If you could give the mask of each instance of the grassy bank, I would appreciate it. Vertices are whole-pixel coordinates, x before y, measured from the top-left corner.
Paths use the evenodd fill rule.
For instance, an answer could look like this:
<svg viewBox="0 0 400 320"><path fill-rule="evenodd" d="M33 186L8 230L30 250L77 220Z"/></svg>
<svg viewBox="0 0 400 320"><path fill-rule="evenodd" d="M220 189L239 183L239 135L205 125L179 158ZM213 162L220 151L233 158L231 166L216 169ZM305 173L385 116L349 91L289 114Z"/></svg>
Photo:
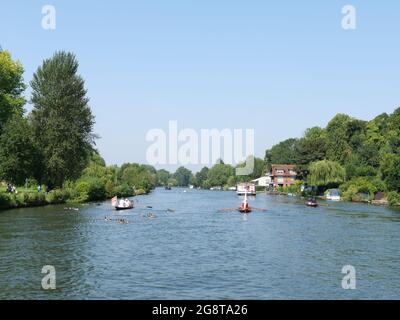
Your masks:
<svg viewBox="0 0 400 320"><path fill-rule="evenodd" d="M23 208L43 206L54 204L75 203L82 203L94 201L102 201L111 198L106 194L100 195L83 193L71 188L57 189L51 191L47 193L45 192L39 192L33 189L17 188L18 193L9 194L2 190L0 193L0 210L4 210L18 208ZM117 196L122 197L129 197L149 193L142 189L135 190L131 189L126 189L116 193Z"/></svg>

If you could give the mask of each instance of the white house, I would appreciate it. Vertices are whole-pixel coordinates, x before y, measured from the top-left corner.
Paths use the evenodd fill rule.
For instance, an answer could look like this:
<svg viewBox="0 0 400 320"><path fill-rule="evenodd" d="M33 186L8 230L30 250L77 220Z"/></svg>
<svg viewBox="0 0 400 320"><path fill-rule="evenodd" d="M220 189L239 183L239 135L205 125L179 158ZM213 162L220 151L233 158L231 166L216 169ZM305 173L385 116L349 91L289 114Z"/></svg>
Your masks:
<svg viewBox="0 0 400 320"><path fill-rule="evenodd" d="M266 187L267 187L271 185L272 183L272 179L270 175L269 174L264 176L263 176L257 179L251 181L257 186Z"/></svg>

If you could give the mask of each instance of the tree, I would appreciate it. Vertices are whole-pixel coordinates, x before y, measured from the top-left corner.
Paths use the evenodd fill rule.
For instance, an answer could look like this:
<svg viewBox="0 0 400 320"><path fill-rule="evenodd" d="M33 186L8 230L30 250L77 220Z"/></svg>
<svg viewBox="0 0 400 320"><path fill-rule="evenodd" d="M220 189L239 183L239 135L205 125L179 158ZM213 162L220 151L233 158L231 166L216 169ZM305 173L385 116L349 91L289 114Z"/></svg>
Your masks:
<svg viewBox="0 0 400 320"><path fill-rule="evenodd" d="M326 127L328 140L327 145L327 157L329 160L336 161L343 163L351 152L351 148L348 142L348 135L347 128L348 124L351 120L350 116L343 114L337 114L328 124L327 129Z"/></svg>
<svg viewBox="0 0 400 320"><path fill-rule="evenodd" d="M156 183L156 176L150 171L148 166L144 165L140 165L135 163L131 164L124 164L121 168L121 179L122 183L135 188L136 189L142 189L148 192L155 187Z"/></svg>
<svg viewBox="0 0 400 320"><path fill-rule="evenodd" d="M327 144L326 131L318 127L312 127L314 128L307 129L304 135L304 137L299 140L295 147L296 154L295 158L295 163L297 166L298 177L304 178L309 174L308 167L310 163L322 160L326 158Z"/></svg>
<svg viewBox="0 0 400 320"><path fill-rule="evenodd" d="M25 179L33 177L37 179L38 177L36 172L40 159L40 155L33 136L31 135L32 130L27 120L19 116L15 115L12 119L8 121L4 127L4 132L0 137L0 180L4 179L18 185L22 185L25 183Z"/></svg>
<svg viewBox="0 0 400 320"><path fill-rule="evenodd" d="M268 150L266 150L265 158L265 162L267 166L267 170L270 170L272 164L291 164L295 163L296 157L296 145L298 140L291 138L279 143Z"/></svg>
<svg viewBox="0 0 400 320"><path fill-rule="evenodd" d="M84 86L84 80L77 74L78 68L78 62L72 53L56 52L52 58L45 60L33 76L31 83L33 109L31 115L35 136L43 153L43 162L42 173L46 182L59 187L67 179L76 180L85 167L92 152L95 138L93 132L94 118L88 105L87 91Z"/></svg>
<svg viewBox="0 0 400 320"><path fill-rule="evenodd" d="M251 174L247 176L238 176L239 180L244 181L251 179L256 179L260 177L264 174L266 173L266 165L264 160L260 158L258 158L252 155L248 156L246 161L238 164L236 168L245 167L248 162L249 164L249 161L253 161L254 166L253 170Z"/></svg>
<svg viewBox="0 0 400 320"><path fill-rule="evenodd" d="M388 166L386 170L385 171L385 181L389 190L394 191L400 191L400 157L398 156L394 156L388 164Z"/></svg>
<svg viewBox="0 0 400 320"><path fill-rule="evenodd" d="M207 179L208 175L209 169L208 167L203 167L200 171L195 174L196 181L196 185L201 187L204 188L205 188L204 184Z"/></svg>
<svg viewBox="0 0 400 320"><path fill-rule="evenodd" d="M170 178L170 174L167 170L161 169L162 170L158 170L156 174L157 178L157 185L166 186L168 183L168 179Z"/></svg>
<svg viewBox="0 0 400 320"><path fill-rule="evenodd" d="M337 162L325 160L315 162L310 165L309 183L314 186L324 187L333 186L337 186L341 183L345 181L345 169Z"/></svg>
<svg viewBox="0 0 400 320"><path fill-rule="evenodd" d="M192 174L192 172L184 167L179 167L173 175L173 178L176 179L178 187L179 186L187 186L189 185Z"/></svg>
<svg viewBox="0 0 400 320"><path fill-rule="evenodd" d="M8 120L14 115L22 116L23 112L23 107L25 103L25 99L23 98L22 94L26 87L23 81L23 74L24 70L20 62L12 60L10 52L0 50L0 135L3 131L3 128Z"/></svg>
<svg viewBox="0 0 400 320"><path fill-rule="evenodd" d="M227 184L229 177L234 175L235 171L233 167L227 164L221 163L216 163L209 171L207 177L208 183L212 186L224 186Z"/></svg>

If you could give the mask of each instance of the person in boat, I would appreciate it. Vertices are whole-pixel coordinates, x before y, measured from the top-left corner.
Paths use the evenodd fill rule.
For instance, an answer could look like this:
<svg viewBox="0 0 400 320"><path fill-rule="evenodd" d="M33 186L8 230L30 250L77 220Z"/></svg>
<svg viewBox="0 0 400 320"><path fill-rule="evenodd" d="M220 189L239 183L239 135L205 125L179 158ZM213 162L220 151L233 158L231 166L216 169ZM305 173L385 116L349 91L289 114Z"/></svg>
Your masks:
<svg viewBox="0 0 400 320"><path fill-rule="evenodd" d="M125 200L121 199L119 201L118 207L124 208L125 206Z"/></svg>
<svg viewBox="0 0 400 320"><path fill-rule="evenodd" d="M131 202L126 198L124 201L126 209L127 208L131 206Z"/></svg>

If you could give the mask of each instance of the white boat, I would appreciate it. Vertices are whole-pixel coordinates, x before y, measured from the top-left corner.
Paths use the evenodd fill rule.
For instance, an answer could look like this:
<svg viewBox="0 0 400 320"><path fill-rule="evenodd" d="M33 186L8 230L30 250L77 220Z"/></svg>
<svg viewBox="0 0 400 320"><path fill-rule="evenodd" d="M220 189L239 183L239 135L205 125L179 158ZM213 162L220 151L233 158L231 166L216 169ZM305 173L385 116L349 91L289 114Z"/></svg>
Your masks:
<svg viewBox="0 0 400 320"><path fill-rule="evenodd" d="M341 197L339 191L340 190L335 189L331 189L327 191L325 196L326 200L335 201L341 201Z"/></svg>
<svg viewBox="0 0 400 320"><path fill-rule="evenodd" d="M236 191L237 195L244 195L246 194L252 196L256 195L256 187L254 183L241 183L237 185Z"/></svg>

